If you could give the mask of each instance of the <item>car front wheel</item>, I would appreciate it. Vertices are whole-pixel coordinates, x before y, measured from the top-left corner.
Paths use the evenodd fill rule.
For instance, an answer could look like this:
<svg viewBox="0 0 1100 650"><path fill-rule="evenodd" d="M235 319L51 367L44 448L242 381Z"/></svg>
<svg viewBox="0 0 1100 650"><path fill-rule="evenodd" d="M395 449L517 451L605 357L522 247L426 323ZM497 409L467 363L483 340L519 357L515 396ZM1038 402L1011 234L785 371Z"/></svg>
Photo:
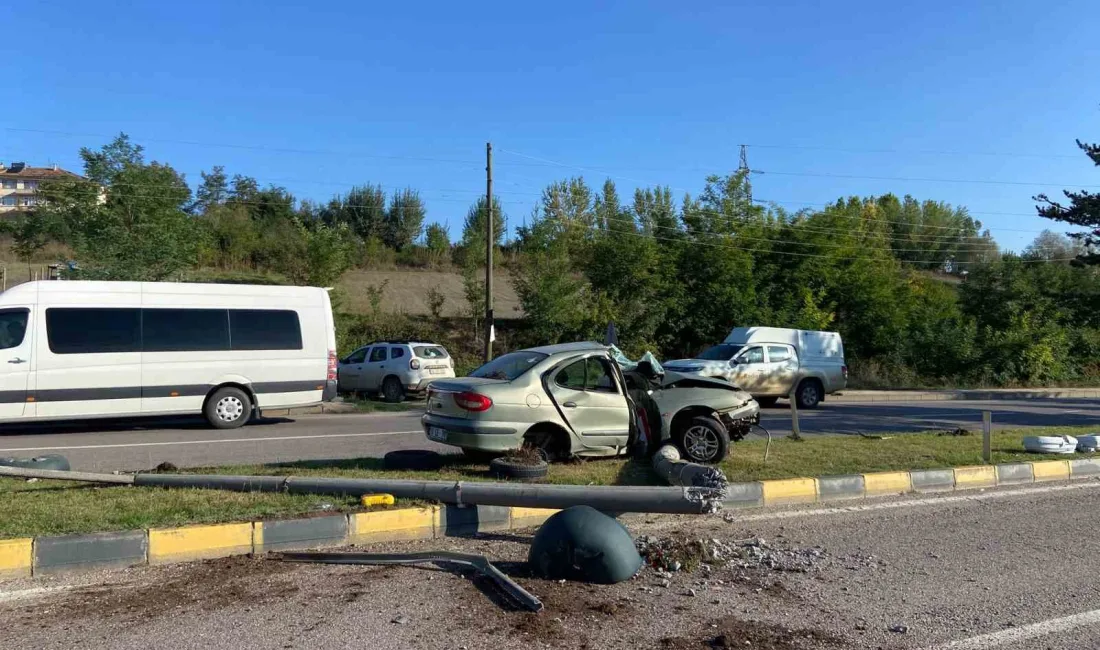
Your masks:
<svg viewBox="0 0 1100 650"><path fill-rule="evenodd" d="M691 419L681 431L678 437L679 446L686 458L692 462L712 464L720 462L728 455L730 442L729 435L724 425L715 418L708 416L698 416Z"/></svg>

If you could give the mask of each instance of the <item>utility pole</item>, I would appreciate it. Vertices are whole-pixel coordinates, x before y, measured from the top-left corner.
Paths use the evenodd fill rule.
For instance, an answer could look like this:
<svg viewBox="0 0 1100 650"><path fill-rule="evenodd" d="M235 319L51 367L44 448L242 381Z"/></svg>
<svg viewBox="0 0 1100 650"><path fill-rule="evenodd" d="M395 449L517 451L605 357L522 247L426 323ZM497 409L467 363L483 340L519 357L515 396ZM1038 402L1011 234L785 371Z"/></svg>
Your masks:
<svg viewBox="0 0 1100 650"><path fill-rule="evenodd" d="M492 358L492 349L494 336L493 311L493 249L494 245L493 224L494 219L493 210L492 169L492 144L487 142L486 147L486 239L485 316L485 338L484 361L489 362Z"/></svg>
<svg viewBox="0 0 1100 650"><path fill-rule="evenodd" d="M749 178L751 171L747 162L747 145L742 144L740 147L740 155L738 171L744 174L744 180L747 192L747 198L751 205L752 201L752 190Z"/></svg>

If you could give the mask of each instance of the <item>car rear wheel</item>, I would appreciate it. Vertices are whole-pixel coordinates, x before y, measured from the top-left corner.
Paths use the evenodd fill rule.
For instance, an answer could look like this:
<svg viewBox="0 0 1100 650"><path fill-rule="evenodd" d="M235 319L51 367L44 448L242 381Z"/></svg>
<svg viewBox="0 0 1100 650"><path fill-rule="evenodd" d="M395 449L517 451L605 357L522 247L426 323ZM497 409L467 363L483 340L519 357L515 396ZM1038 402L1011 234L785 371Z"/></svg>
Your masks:
<svg viewBox="0 0 1100 650"><path fill-rule="evenodd" d="M710 416L696 416L689 421L678 434L678 444L685 457L692 462L713 464L721 461L728 455L730 442L728 431L722 423Z"/></svg>
<svg viewBox="0 0 1100 650"><path fill-rule="evenodd" d="M548 427L543 427L528 432L524 438L524 446L538 450L547 463L568 460L570 453L566 443L562 441L563 436Z"/></svg>
<svg viewBox="0 0 1100 650"><path fill-rule="evenodd" d="M250 397L243 390L233 387L225 387L218 390L208 399L204 409L204 415L212 427L219 429L233 429L242 426L251 418L253 407Z"/></svg>
<svg viewBox="0 0 1100 650"><path fill-rule="evenodd" d="M823 398L823 389L819 381L815 379L807 379L800 383L796 393L796 399L799 408L808 409L816 408Z"/></svg>
<svg viewBox="0 0 1100 650"><path fill-rule="evenodd" d="M385 401L391 403L397 403L403 401L405 397L405 393L404 388L398 378L391 376L384 380L382 388L382 396Z"/></svg>

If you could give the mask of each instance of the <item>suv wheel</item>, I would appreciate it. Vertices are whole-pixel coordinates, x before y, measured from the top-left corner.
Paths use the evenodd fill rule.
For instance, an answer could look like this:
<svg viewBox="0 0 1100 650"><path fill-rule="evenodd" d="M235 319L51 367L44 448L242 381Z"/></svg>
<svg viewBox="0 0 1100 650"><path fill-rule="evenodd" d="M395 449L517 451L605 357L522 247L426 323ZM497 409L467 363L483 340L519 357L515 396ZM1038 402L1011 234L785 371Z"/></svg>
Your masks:
<svg viewBox="0 0 1100 650"><path fill-rule="evenodd" d="M398 378L391 376L384 380L382 388L382 396L386 402L395 403L403 401L405 397L405 392L403 387Z"/></svg>

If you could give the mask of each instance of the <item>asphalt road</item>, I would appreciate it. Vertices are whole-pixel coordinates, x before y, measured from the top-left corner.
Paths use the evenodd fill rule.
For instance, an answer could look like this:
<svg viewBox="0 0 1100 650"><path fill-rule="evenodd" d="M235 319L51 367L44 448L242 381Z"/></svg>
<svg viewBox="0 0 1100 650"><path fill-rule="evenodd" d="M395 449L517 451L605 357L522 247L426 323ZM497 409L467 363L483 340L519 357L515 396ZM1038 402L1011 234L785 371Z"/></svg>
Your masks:
<svg viewBox="0 0 1100 650"><path fill-rule="evenodd" d="M54 424L0 428L0 456L28 456L47 453L65 454L76 469L93 471L149 469L164 461L183 467L365 457L378 457L390 450L406 448L452 449L428 442L420 429L418 412L390 414L352 414L303 416L296 419L270 419L228 432L211 430L200 420L147 420L136 423L95 421L61 426ZM944 401L881 403L825 403L817 410L800 412L802 435L842 434L965 428L980 430L982 410L992 410L995 427L1060 426L1100 424L1100 400L1074 399L1034 399L1015 401ZM762 423L775 435L787 435L791 426L790 413L786 406L763 410Z"/></svg>
<svg viewBox="0 0 1100 650"><path fill-rule="evenodd" d="M718 540L728 549L712 565L663 575L646 566L634 580L608 586L548 581L532 578L523 564L531 537L525 533L384 545L365 550L388 551L459 550L487 555L546 605L539 615L505 609L486 582L445 567L364 567L288 564L269 559L237 559L82 576L26 580L0 585L0 648L55 648L92 647L112 649L242 647L259 649L342 648L473 650L526 647L678 650L739 647L784 650L816 648L870 648L940 650L1064 650L1100 647L1100 588L1090 561L1100 549L1095 531L1100 482L1086 482L861 501L854 504L736 512L724 517L633 516L623 519L632 533L667 540ZM778 559L775 564L729 550L751 545Z"/></svg>

